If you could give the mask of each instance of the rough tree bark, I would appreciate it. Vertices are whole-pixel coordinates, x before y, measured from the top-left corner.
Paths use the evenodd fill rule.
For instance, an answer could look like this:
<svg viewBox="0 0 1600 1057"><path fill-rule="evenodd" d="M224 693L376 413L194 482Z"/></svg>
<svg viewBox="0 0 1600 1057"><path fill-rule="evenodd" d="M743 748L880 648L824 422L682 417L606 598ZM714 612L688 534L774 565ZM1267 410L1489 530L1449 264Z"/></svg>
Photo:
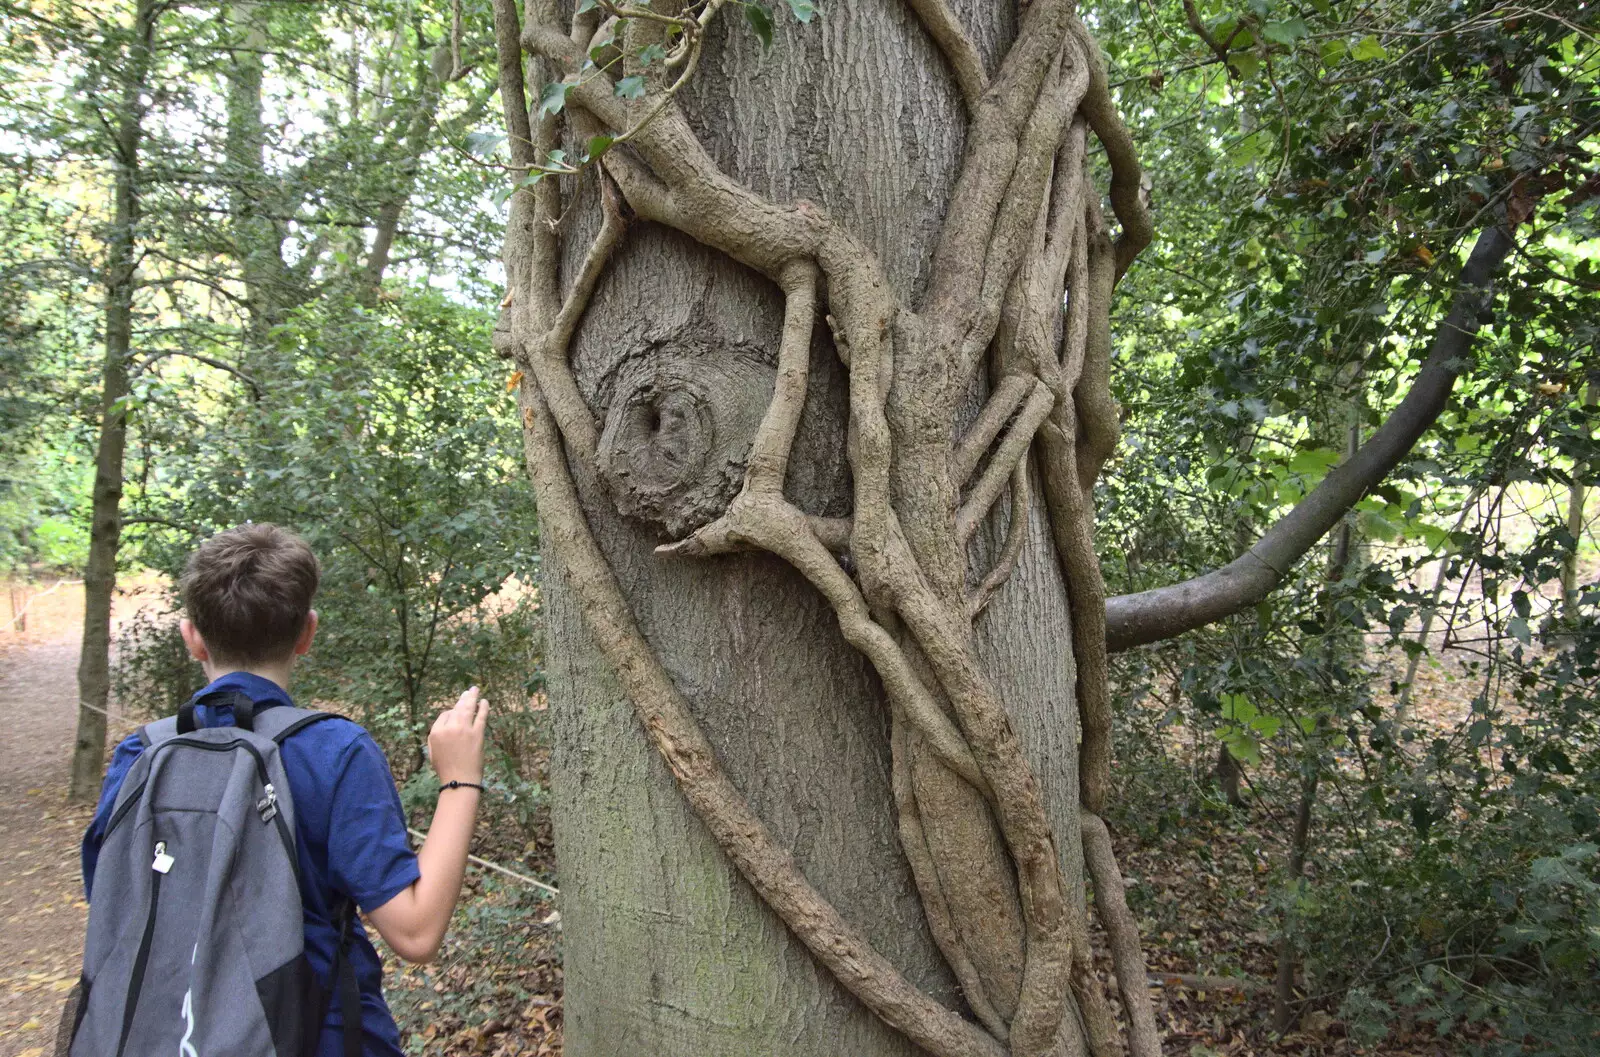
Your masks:
<svg viewBox="0 0 1600 1057"><path fill-rule="evenodd" d="M574 157L597 132L619 138L600 166L576 180L547 178L513 197L507 244L508 311L496 344L519 362L530 468L542 514L556 747L554 794L564 893L567 1043L574 1053L1108 1054L1122 1051L1107 994L1088 967L1085 857L1114 950L1136 1053L1158 1052L1141 956L1100 812L1109 764L1101 589L1088 496L1117 428L1107 385L1111 287L1149 236L1138 171L1087 32L1060 0L951 10L936 0L852 4L783 37L768 55L716 17L720 0L666 13L607 6L564 22L551 3L498 1L502 93L516 166L540 164L559 143ZM536 56L535 82L569 79L564 117L528 113L522 48ZM646 96L628 105L614 95L612 75L579 66L623 15L616 41L593 54L647 80ZM1087 162L1097 140L1108 148L1120 237L1113 242ZM670 54L650 68L636 57L653 42Z"/></svg>
<svg viewBox="0 0 1600 1057"><path fill-rule="evenodd" d="M162 6L154 0L138 0L124 61L119 70L124 85L115 112L112 146L113 212L104 270L105 306L105 357L102 378L102 410L92 490L89 551L85 572L85 615L78 673L79 713L70 771L70 796L76 801L91 802L98 796L105 751L107 707L110 689L109 661L112 605L121 532L120 510L127 425L125 401L129 388L129 364L133 326L133 299L137 286L136 230L139 217L139 152L156 22Z"/></svg>

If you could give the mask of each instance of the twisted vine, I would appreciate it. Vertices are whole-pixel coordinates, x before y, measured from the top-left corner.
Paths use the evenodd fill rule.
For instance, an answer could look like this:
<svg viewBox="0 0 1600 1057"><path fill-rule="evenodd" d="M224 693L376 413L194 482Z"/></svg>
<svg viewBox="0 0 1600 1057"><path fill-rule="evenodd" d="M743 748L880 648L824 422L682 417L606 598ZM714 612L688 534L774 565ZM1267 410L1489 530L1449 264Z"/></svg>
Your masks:
<svg viewBox="0 0 1600 1057"><path fill-rule="evenodd" d="M513 195L505 253L509 288L499 346L519 364L526 449L547 545L559 551L584 620L693 809L748 882L824 966L874 1013L935 1056L1035 1057L1086 1050L1096 1057L1122 1052L1122 1041L1088 954L1089 922L1064 886L1041 794L996 687L978 658L973 621L1010 575L1025 537L1036 474L1069 597L1081 725L1082 842L1129 1018L1128 1040L1138 1057L1160 1053L1139 946L1101 814L1110 770L1104 596L1092 538L1092 486L1116 439L1116 410L1108 389L1111 288L1151 235L1135 153L1112 103L1097 48L1067 0L1035 0L1024 8L1016 40L991 75L945 0L906 0L950 65L970 112L967 147L924 295L915 305L897 293L863 243L813 204L769 202L720 172L692 131L674 96L697 61L705 27L724 4L710 0L627 20L623 71L646 78L647 92L632 102L618 98L611 75L584 62L603 27L592 10L561 29L553 0L530 0L520 23L515 0L494 0L502 95L514 166L536 172L561 137L555 114L529 112L522 61L568 83L564 119L577 137L611 137L599 167L604 220L569 290L560 291L560 184L543 178ZM568 361L572 336L631 217L668 225L768 276L784 294L784 322L772 395L750 447L741 487L721 515L657 553L681 561L758 548L789 562L831 604L845 639L875 665L891 705L893 785L901 837L935 940L961 985L976 1023L923 995L815 890L726 776L679 690L646 642L582 511L606 498L597 468L598 430ZM808 387L809 348L822 315L848 372L853 511L846 520L809 517L785 496L785 478ZM970 569L968 542L1008 491L1011 508L1004 546L989 570ZM1086 160L1091 131L1106 150L1119 238L1109 237ZM969 431L952 439L958 404L986 366L990 395ZM627 54L677 37L672 61L655 70L628 66Z"/></svg>

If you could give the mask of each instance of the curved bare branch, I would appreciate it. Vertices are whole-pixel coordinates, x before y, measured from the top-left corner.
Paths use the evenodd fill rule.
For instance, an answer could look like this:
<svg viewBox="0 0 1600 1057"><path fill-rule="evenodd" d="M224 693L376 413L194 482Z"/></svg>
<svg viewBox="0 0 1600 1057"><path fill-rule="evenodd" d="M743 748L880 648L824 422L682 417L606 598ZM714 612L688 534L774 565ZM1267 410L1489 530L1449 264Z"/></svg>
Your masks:
<svg viewBox="0 0 1600 1057"><path fill-rule="evenodd" d="M1457 380L1469 365L1470 349L1491 299L1492 281L1512 247L1511 236L1499 225L1483 229L1460 276L1449 312L1437 330L1430 351L1408 393L1373 436L1262 536L1246 553L1221 568L1182 583L1110 599L1107 603L1107 646L1113 652L1167 639L1232 615L1262 600L1287 576L1292 567L1409 453L1443 410Z"/></svg>

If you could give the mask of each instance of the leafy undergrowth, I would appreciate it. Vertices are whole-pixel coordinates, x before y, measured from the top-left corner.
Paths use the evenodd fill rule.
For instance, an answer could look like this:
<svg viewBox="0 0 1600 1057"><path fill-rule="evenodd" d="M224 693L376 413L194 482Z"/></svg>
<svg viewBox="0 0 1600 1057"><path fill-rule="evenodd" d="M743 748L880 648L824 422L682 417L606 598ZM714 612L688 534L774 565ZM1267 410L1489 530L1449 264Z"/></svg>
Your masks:
<svg viewBox="0 0 1600 1057"><path fill-rule="evenodd" d="M1142 842L1125 835L1116 840L1130 904L1139 919L1151 977L1162 985L1151 989L1167 1056L1196 1057L1456 1057L1463 1037L1438 1038L1433 1024L1396 1022L1382 1043L1364 1046L1351 1037L1346 1023L1338 1018L1339 995L1308 1003L1289 1032L1278 1038L1272 1031L1272 984L1276 959L1269 856L1277 854L1281 840L1252 830L1249 818L1199 814L1178 820L1159 839Z"/></svg>
<svg viewBox="0 0 1600 1057"><path fill-rule="evenodd" d="M438 960L426 966L406 965L384 948L386 994L400 1028L405 1052L420 1057L561 1057L562 989L559 918L552 898L539 889L474 865L468 871L461 900ZM473 853L525 876L549 881L555 874L547 811L543 806L530 819L519 821L516 812L491 807L479 825Z"/></svg>

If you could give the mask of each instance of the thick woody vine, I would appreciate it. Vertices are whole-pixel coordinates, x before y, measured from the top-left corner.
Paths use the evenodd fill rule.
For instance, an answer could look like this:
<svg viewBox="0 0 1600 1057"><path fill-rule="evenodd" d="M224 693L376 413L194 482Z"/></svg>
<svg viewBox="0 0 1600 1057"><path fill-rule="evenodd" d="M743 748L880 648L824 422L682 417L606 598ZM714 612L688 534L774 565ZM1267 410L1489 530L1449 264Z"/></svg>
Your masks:
<svg viewBox="0 0 1600 1057"><path fill-rule="evenodd" d="M1097 48L1067 1L1035 0L1023 7L1016 41L992 73L944 0L905 0L948 61L969 113L967 146L923 298L913 305L895 290L862 242L813 204L768 202L720 172L691 130L674 97L698 63L706 29L726 0L701 0L675 10L588 3L564 26L552 0L494 0L501 89L514 167L548 173L564 142L591 145L604 220L577 274L561 282L562 187L551 177L529 183L513 195L505 255L509 285L500 348L518 361L527 448L546 544L559 552L582 616L692 807L755 891L841 984L886 1022L937 1057L1122 1053L1124 1041L1088 956L1089 922L1061 878L1056 841L1080 840L1115 962L1132 1051L1142 1057L1160 1053L1139 944L1103 820L1109 768L1104 591L1092 542L1092 487L1117 438L1117 417L1108 387L1111 289L1151 234L1132 145L1113 107ZM784 293L785 315L772 396L748 453L742 487L720 515L660 550L663 560L698 560L737 550L766 550L790 563L828 600L846 639L875 665L891 703L893 782L900 834L934 938L960 983L975 1021L923 995L814 889L725 774L685 700L645 640L582 511L606 501L598 426L569 366L569 346L594 289L633 216L673 227L770 278ZM973 621L1007 579L1020 551L1036 480L1069 594L1081 731L1081 833L1053 834L1038 787L994 683L979 661ZM785 497L785 477L807 390L812 332L826 324L848 373L853 510L848 520L811 517ZM990 569L970 569L970 540L1009 492L1006 537ZM1119 236L1112 240L1087 165L1091 134L1106 149ZM564 108L529 107L524 58L559 89ZM966 434L953 440L958 407L986 371L988 399Z"/></svg>

